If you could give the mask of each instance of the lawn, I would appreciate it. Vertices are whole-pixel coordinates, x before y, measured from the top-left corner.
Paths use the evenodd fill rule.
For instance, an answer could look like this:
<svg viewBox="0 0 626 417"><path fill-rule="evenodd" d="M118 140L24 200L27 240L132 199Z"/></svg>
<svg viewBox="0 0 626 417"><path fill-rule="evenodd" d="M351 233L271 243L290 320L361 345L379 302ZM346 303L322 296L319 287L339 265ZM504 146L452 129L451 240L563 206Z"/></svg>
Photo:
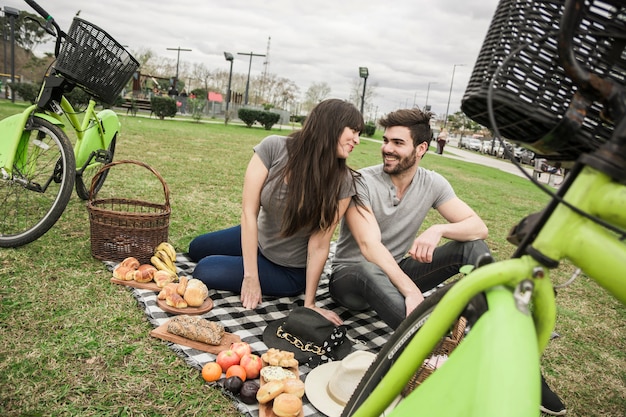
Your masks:
<svg viewBox="0 0 626 417"><path fill-rule="evenodd" d="M130 292L109 282L110 274L101 262L91 257L89 223L85 203L74 195L60 221L41 239L18 249L0 249L0 416L124 416L219 415L225 417L239 415L231 401L204 383L198 371L185 364L165 343L147 336L152 327ZM254 145L269 133L264 129L185 120L161 120L121 115L122 128L115 159L133 159L145 162L160 173L169 187L171 208L170 240L179 252L185 251L191 239L200 233L238 224L243 175ZM626 405L626 344L624 330L625 308L587 278L582 276L569 287L559 290L556 331L562 336L551 342L542 360L546 377L565 402L571 416L623 416ZM461 198L468 202L485 220L490 230L488 243L497 259L509 257L515 248L505 241L509 229L522 217L541 208L548 198L524 179L490 168L430 154L425 157L423 166L446 175ZM114 168L100 195L163 202L165 197L157 179L143 168L122 165ZM363 139L348 161L357 168L380 162L379 143ZM574 268L566 264L554 278L564 283ZM21 107L0 101L1 118ZM271 133L288 134L292 128L276 126ZM439 221L434 212L426 223Z"/></svg>

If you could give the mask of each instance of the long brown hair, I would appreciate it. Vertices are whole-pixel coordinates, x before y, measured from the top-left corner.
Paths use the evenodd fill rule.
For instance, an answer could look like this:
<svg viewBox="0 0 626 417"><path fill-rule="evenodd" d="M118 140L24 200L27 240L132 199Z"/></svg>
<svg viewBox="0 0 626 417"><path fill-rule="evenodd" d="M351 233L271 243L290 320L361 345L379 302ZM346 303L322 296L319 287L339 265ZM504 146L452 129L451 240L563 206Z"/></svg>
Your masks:
<svg viewBox="0 0 626 417"><path fill-rule="evenodd" d="M354 105L340 99L328 99L317 104L307 117L301 130L291 134L286 142L288 161L282 170L277 173L277 186L288 182L288 190L286 198L281 229L282 236L291 236L301 229L310 233L331 228L336 219L338 209L340 192L347 176L350 175L354 179L355 171L348 167L345 159L339 158L337 152L338 140L346 127L362 133L364 126L363 116Z"/></svg>

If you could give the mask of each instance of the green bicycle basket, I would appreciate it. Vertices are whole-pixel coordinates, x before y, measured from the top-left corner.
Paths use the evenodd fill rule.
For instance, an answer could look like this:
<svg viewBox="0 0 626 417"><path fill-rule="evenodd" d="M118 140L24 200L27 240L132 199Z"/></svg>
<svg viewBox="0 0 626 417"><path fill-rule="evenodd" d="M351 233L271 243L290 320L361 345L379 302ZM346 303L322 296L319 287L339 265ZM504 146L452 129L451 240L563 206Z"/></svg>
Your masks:
<svg viewBox="0 0 626 417"><path fill-rule="evenodd" d="M462 101L462 110L468 117L485 126L491 127L487 103L490 84L498 68L499 72L494 81L492 93L494 116L501 135L530 149L542 157L555 160L574 160L582 153L592 151L609 139L613 129L612 125L604 122L600 117L601 107L596 103L589 109L580 129L568 137L547 134L557 128L571 101L576 88L559 63L557 44L558 29L565 0L500 0L476 62ZM574 53L581 64L595 74L612 80L623 85L626 79L626 3L622 0L585 0L585 10L581 21L575 31L574 44ZM512 54L517 48L521 48L517 53Z"/></svg>
<svg viewBox="0 0 626 417"><path fill-rule="evenodd" d="M60 50L54 68L61 74L104 102L112 105L139 66L135 58L126 51L124 47L104 31L98 27L82 19L75 17Z"/></svg>

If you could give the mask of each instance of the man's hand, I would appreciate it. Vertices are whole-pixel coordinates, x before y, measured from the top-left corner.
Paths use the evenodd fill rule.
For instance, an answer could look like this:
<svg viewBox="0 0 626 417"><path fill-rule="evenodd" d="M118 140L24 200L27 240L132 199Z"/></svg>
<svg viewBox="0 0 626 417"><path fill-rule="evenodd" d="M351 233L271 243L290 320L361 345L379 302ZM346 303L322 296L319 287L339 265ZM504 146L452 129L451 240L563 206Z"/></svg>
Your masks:
<svg viewBox="0 0 626 417"><path fill-rule="evenodd" d="M244 277L242 284L241 293L240 299L244 307L250 309L255 309L258 304L262 302L262 296L260 283L258 278L248 277Z"/></svg>
<svg viewBox="0 0 626 417"><path fill-rule="evenodd" d="M434 251L440 242L442 235L435 226L429 228L415 239L411 248L408 253L414 259L423 263L431 263Z"/></svg>
<svg viewBox="0 0 626 417"><path fill-rule="evenodd" d="M419 290L418 292L414 292L405 297L406 316L409 316L412 311L420 304L424 301L424 299L423 295Z"/></svg>

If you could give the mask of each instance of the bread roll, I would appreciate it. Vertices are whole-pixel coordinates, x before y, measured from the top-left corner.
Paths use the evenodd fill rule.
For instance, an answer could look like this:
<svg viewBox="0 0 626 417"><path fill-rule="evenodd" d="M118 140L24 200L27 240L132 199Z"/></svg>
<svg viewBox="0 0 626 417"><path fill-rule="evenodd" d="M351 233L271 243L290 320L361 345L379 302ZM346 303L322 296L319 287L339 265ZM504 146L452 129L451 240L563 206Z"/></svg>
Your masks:
<svg viewBox="0 0 626 417"><path fill-rule="evenodd" d="M134 276L134 280L141 283L146 283L152 281L157 270L153 265L148 264L144 264L139 266Z"/></svg>
<svg viewBox="0 0 626 417"><path fill-rule="evenodd" d="M275 415L279 417L295 417L299 414L302 409L302 400L297 396L293 394L281 393L274 400L272 409Z"/></svg>
<svg viewBox="0 0 626 417"><path fill-rule="evenodd" d="M133 269L127 266L124 266L120 264L113 269L113 277L120 280L126 280L126 275L130 272L134 271Z"/></svg>
<svg viewBox="0 0 626 417"><path fill-rule="evenodd" d="M156 284L159 288L163 288L169 283L173 282L175 278L172 273L162 270L157 270L155 273L153 278Z"/></svg>
<svg viewBox="0 0 626 417"><path fill-rule="evenodd" d="M283 381L284 385L284 393L294 394L299 398L303 397L305 390L305 385L303 381L299 379L286 379Z"/></svg>
<svg viewBox="0 0 626 417"><path fill-rule="evenodd" d="M174 294L170 294L166 295L165 299L165 303L170 306L176 308L180 309L183 308L187 308L188 306L187 302L176 292L172 293Z"/></svg>
<svg viewBox="0 0 626 417"><path fill-rule="evenodd" d="M208 297L209 293L207 286L203 282L198 279L192 279L188 280L186 289L184 293L184 299L190 307L197 307L201 306Z"/></svg>
<svg viewBox="0 0 626 417"><path fill-rule="evenodd" d="M274 399L282 393L284 389L284 383L281 381L270 381L261 386L257 393L256 397L260 404L264 404Z"/></svg>
<svg viewBox="0 0 626 417"><path fill-rule="evenodd" d="M161 300L165 300L167 297L177 293L177 288L178 284L174 283L168 283L159 293L157 298Z"/></svg>
<svg viewBox="0 0 626 417"><path fill-rule="evenodd" d="M140 262L134 257L127 257L119 264L125 266L126 266L132 269L136 269L140 266Z"/></svg>
<svg viewBox="0 0 626 417"><path fill-rule="evenodd" d="M184 296L187 286L188 280L189 279L185 276L181 276L179 279L178 285L177 287L177 291L179 295Z"/></svg>

